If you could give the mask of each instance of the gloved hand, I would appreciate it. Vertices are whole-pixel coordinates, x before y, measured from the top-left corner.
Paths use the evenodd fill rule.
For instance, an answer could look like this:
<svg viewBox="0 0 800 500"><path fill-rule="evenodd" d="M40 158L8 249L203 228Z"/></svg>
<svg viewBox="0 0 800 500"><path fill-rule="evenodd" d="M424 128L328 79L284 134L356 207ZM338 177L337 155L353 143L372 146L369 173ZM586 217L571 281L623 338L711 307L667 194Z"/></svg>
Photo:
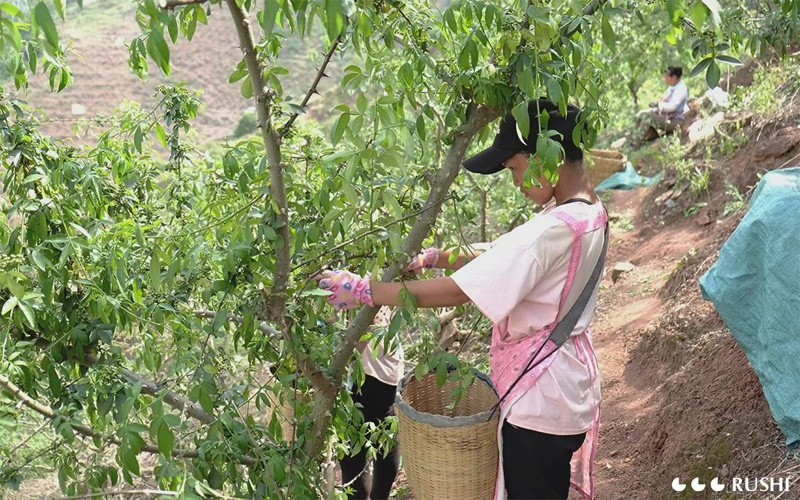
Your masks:
<svg viewBox="0 0 800 500"><path fill-rule="evenodd" d="M411 272L415 274L419 274L425 269L433 269L439 260L440 252L438 248L428 248L421 253L414 257L410 263L406 268L406 272Z"/></svg>
<svg viewBox="0 0 800 500"><path fill-rule="evenodd" d="M327 297L328 302L337 310L355 308L362 304L374 305L371 295L370 276L362 277L356 274L344 270L322 271L322 278L319 282L319 287L324 290L328 290L333 293Z"/></svg>
<svg viewBox="0 0 800 500"><path fill-rule="evenodd" d="M387 327L390 325L392 316L392 309L388 306L382 306L376 315L374 319L373 324L381 327Z"/></svg>

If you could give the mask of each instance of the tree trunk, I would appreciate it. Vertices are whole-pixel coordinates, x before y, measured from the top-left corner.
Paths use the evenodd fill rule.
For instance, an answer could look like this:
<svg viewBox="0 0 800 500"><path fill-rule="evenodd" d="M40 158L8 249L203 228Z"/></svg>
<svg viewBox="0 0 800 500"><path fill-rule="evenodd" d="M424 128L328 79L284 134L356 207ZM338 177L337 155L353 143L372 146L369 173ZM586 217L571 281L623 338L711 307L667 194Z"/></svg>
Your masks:
<svg viewBox="0 0 800 500"><path fill-rule="evenodd" d="M633 100L634 106L634 112L638 114L639 108L638 93L638 89L635 83L632 79L629 83L628 87L630 91Z"/></svg>
<svg viewBox="0 0 800 500"><path fill-rule="evenodd" d="M442 168L437 172L431 185L431 190L422 211L409 233L402 247L402 252L407 255L414 255L420 251L424 238L428 235L436 220L448 191L458 172L467 149L474 135L482 128L500 116L500 110L472 105L466 122L454 132L454 140L449 149ZM304 446L304 451L309 458L318 456L324 445L330 422L331 414L338 391L338 384L342 377L358 341L372 323L378 307L363 306L335 349L328 372L332 380L337 382L337 386L318 391L315 397L311 418L313 424ZM400 270L400 263L394 263L384 273L380 281L389 282L395 279Z"/></svg>

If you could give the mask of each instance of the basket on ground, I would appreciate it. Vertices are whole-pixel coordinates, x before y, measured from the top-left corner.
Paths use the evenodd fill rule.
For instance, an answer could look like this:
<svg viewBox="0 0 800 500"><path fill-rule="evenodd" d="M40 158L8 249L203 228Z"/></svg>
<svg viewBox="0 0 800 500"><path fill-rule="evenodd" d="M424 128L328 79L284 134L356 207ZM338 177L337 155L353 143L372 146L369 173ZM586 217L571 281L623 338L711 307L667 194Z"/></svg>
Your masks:
<svg viewBox="0 0 800 500"><path fill-rule="evenodd" d="M587 174L593 186L596 186L611 175L618 172L622 171L627 160L624 154L617 151L596 149L591 149L588 154L590 162Z"/></svg>
<svg viewBox="0 0 800 500"><path fill-rule="evenodd" d="M448 381L441 387L437 384L436 375L432 373L418 380L412 374L403 380L396 399L395 411L398 418L398 438L404 469L415 498L419 500L487 500L493 497L498 461L497 434L499 415L491 410L498 403L498 397L487 376L476 372L477 377L454 408L448 409L454 389L458 387L458 381Z"/></svg>

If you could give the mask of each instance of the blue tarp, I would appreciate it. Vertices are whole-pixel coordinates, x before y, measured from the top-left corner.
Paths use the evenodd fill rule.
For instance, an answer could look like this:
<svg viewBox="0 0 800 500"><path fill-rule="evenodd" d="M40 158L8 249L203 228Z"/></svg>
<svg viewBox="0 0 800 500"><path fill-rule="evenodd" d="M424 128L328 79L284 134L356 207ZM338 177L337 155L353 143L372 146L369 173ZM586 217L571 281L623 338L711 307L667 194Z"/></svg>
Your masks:
<svg viewBox="0 0 800 500"><path fill-rule="evenodd" d="M747 214L721 250L718 261L699 281L703 297L712 302L748 358L761 384L772 414L791 447L800 444L800 167L769 172L760 181L754 194Z"/></svg>
<svg viewBox="0 0 800 500"><path fill-rule="evenodd" d="M596 186L595 191L600 192L600 191L617 189L626 190L642 186L646 187L652 185L660 179L660 175L653 177L646 177L638 174L630 162L626 162L625 169L610 176Z"/></svg>

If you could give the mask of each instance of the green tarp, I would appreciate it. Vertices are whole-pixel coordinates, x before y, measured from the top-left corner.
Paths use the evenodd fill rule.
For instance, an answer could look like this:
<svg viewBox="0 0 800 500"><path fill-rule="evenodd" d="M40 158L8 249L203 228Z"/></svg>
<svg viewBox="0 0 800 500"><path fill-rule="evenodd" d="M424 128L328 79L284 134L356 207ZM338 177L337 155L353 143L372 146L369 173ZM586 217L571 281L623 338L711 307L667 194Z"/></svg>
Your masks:
<svg viewBox="0 0 800 500"><path fill-rule="evenodd" d="M759 182L746 216L722 248L717 263L699 280L703 297L712 302L750 361L759 379L773 416L790 446L800 444L800 167L769 172Z"/></svg>
<svg viewBox="0 0 800 500"><path fill-rule="evenodd" d="M641 186L645 187L650 186L659 180L661 176L649 177L641 176L635 170L633 166L630 162L626 162L625 169L610 176L597 185L595 189L597 192L614 189L627 190Z"/></svg>

